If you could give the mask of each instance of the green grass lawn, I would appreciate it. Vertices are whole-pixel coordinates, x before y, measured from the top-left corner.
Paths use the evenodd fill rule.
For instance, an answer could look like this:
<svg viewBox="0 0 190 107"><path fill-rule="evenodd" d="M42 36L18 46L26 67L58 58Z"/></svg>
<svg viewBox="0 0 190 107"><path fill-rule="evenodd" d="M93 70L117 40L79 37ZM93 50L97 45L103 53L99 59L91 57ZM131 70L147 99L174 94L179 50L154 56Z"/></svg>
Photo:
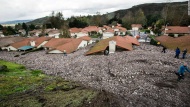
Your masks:
<svg viewBox="0 0 190 107"><path fill-rule="evenodd" d="M59 106L64 107L68 106L73 107L82 106L84 102L88 102L93 99L97 95L97 91L91 90L93 89L88 89L81 86L74 82L64 80L63 78L50 76L44 74L39 70L28 70L22 65L14 63L1 60L0 61L0 65L6 65L8 69L8 71L1 71L0 74L0 105L1 107L8 106L17 106L32 107L45 106L43 105L50 106Z"/></svg>

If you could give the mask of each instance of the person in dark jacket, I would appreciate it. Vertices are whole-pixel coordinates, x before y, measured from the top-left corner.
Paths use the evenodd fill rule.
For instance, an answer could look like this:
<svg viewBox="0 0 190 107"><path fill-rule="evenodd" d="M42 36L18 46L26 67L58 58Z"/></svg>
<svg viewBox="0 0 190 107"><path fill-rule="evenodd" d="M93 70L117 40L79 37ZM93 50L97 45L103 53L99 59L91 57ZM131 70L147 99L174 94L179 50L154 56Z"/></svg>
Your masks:
<svg viewBox="0 0 190 107"><path fill-rule="evenodd" d="M180 50L177 46L175 53L177 54L175 54L175 58L179 58Z"/></svg>
<svg viewBox="0 0 190 107"><path fill-rule="evenodd" d="M187 52L187 49L184 49L182 57L184 60Z"/></svg>
<svg viewBox="0 0 190 107"><path fill-rule="evenodd" d="M184 79L184 72L187 71L190 73L190 71L187 66L187 63L183 63L179 68L177 72L175 73L178 77L178 79L176 80L181 81L179 80Z"/></svg>
<svg viewBox="0 0 190 107"><path fill-rule="evenodd" d="M165 53L166 53L166 49L168 49L164 46L161 47L163 47L162 52Z"/></svg>

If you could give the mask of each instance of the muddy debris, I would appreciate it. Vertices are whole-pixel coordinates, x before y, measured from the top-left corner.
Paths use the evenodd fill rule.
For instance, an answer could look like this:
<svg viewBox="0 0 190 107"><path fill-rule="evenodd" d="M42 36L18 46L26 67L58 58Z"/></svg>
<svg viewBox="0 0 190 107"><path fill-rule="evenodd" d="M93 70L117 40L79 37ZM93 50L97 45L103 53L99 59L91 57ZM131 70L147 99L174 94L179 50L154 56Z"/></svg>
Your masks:
<svg viewBox="0 0 190 107"><path fill-rule="evenodd" d="M77 51L66 56L62 54L48 54L44 51L40 51L26 54L18 57L14 57L15 55L19 55L19 52L6 52L4 51L0 52L0 59L11 61L26 65L27 68L32 69L37 69L41 70L45 73L51 75L58 75L68 80L76 81L99 90L104 90L108 92L112 93L120 97L121 107L144 106L190 106L190 89L190 74L186 73L185 75L185 79L177 83L177 77L174 73L183 62L186 61L190 67L190 58L188 54L186 59L178 59L174 58L175 52L172 50L167 49L167 53L161 53L163 47L158 47L147 44L142 44L139 46L134 46L134 51L123 51L114 53L107 56L101 55L96 55L84 56L85 52L89 51L89 48L84 48Z"/></svg>

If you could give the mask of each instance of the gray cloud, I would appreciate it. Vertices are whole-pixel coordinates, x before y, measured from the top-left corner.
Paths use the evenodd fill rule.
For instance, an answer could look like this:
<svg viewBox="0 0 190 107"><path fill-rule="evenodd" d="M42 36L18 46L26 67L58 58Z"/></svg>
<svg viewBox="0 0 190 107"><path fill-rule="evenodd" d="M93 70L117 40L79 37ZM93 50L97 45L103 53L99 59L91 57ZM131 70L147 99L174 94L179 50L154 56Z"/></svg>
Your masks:
<svg viewBox="0 0 190 107"><path fill-rule="evenodd" d="M26 19L34 19L50 15L52 11L59 11L63 13L64 17L76 16L81 15L88 15L96 14L96 12L100 12L102 14L109 12L115 11L121 9L126 9L131 7L135 5L146 3L151 3L166 2L170 1L174 2L179 1L188 1L186 0L142 0L144 1L136 0L110 0L0 0L0 5L1 3L0 10L0 22L3 21L11 20Z"/></svg>

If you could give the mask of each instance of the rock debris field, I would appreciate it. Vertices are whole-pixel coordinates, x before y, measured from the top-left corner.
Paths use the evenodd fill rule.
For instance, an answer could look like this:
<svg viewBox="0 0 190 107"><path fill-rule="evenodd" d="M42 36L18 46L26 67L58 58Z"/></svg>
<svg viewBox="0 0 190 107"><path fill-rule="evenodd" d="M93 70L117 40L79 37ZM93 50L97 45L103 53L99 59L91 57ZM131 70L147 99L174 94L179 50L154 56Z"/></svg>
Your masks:
<svg viewBox="0 0 190 107"><path fill-rule="evenodd" d="M168 107L166 106L186 107L190 106L190 73L186 72L185 75L185 79L177 83L177 77L174 73L185 60L190 67L190 58L188 54L186 59L178 59L174 58L175 52L172 50L166 50L166 53L161 53L163 47L158 47L143 43L139 46L134 46L134 51L126 51L118 52L111 54L107 56L101 55L96 55L84 56L84 53L88 51L89 47L81 49L74 53L65 56L62 54L48 54L44 51L39 51L26 54L18 57L14 57L14 56L22 53L17 52L12 52L0 51L0 59L14 62L25 65L28 69L37 69L41 70L45 73L51 75L57 75L62 77L68 80L76 81L99 90L102 90L110 92L114 94L120 98L120 106L127 107L152 106L161 106Z"/></svg>

